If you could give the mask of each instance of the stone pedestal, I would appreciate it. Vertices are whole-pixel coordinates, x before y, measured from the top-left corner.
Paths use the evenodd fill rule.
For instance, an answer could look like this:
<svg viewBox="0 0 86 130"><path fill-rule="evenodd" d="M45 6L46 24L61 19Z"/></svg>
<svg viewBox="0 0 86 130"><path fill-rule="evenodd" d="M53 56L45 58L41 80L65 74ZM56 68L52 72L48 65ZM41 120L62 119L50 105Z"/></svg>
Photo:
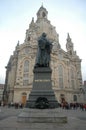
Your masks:
<svg viewBox="0 0 86 130"><path fill-rule="evenodd" d="M47 100L49 105L48 108L56 108L58 107L58 103L55 97L55 96L54 92L52 88L52 84L51 77L52 71L50 67L36 67L38 68L34 68L34 76L33 85L30 95L29 93L29 98L26 104L26 107L29 108L36 108L37 99L39 98L39 100L42 99Z"/></svg>
<svg viewBox="0 0 86 130"><path fill-rule="evenodd" d="M34 109L24 108L23 112L19 115L17 121L20 122L25 123L23 122L28 123L58 123L56 124L63 123L67 123L67 117L61 113L59 113L57 109L42 109L44 110L38 109Z"/></svg>

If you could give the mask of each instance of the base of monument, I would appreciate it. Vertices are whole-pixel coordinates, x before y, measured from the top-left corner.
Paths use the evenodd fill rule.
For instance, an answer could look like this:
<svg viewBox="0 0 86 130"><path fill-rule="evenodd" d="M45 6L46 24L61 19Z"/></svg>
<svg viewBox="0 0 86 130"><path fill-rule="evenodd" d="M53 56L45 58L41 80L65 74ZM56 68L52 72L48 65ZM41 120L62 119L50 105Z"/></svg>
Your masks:
<svg viewBox="0 0 86 130"><path fill-rule="evenodd" d="M33 86L31 91L30 92L28 99L26 103L26 108L38 108L37 105L38 103L38 106L45 108L58 108L58 101L56 99L54 91L52 88L52 78L51 80L52 71L50 67L37 67L39 68L34 68L33 72L34 72ZM47 103L47 107L46 105Z"/></svg>
<svg viewBox="0 0 86 130"><path fill-rule="evenodd" d="M36 109L32 109L24 108L22 113L19 115L17 120L18 122L27 123L67 123L67 118L64 114L63 116L61 112L60 114L57 109L42 109L44 110Z"/></svg>

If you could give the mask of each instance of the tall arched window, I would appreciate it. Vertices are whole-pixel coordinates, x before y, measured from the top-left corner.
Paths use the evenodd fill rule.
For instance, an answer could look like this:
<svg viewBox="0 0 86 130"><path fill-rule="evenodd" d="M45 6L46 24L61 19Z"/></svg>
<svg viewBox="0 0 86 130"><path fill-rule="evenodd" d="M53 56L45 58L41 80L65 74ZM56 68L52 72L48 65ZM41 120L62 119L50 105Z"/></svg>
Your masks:
<svg viewBox="0 0 86 130"><path fill-rule="evenodd" d="M29 70L29 61L27 59L24 63L24 72L28 72Z"/></svg>
<svg viewBox="0 0 86 130"><path fill-rule="evenodd" d="M23 85L26 86L29 84L29 61L27 59L24 63L23 78Z"/></svg>
<svg viewBox="0 0 86 130"><path fill-rule="evenodd" d="M70 70L71 82L71 87L74 88L75 88L75 82L74 84L75 80L74 75L74 71L73 66Z"/></svg>
<svg viewBox="0 0 86 130"><path fill-rule="evenodd" d="M77 96L75 95L73 95L73 101L77 101Z"/></svg>
<svg viewBox="0 0 86 130"><path fill-rule="evenodd" d="M62 88L63 88L63 66L61 65L58 66L58 70L59 82L59 87Z"/></svg>

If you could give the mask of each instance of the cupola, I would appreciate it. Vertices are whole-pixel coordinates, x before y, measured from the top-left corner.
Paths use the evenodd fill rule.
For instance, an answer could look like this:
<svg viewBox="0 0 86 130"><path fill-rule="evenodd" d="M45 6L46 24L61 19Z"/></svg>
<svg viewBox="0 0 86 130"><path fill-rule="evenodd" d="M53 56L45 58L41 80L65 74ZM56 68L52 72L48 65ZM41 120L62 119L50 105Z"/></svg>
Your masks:
<svg viewBox="0 0 86 130"><path fill-rule="evenodd" d="M48 10L47 12L46 8L43 7L43 4L39 9L37 13L37 19L43 18L47 18Z"/></svg>

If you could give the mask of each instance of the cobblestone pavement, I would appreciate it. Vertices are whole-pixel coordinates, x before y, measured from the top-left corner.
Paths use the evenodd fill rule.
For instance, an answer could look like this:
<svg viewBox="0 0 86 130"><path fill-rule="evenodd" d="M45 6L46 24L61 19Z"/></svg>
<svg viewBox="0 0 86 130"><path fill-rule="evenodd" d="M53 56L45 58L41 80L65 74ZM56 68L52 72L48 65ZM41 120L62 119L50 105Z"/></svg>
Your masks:
<svg viewBox="0 0 86 130"><path fill-rule="evenodd" d="M0 109L0 130L86 130L86 111L83 111L79 109L77 110L67 110L59 108L58 107L58 112L61 113L62 113L67 116L68 120L68 123L63 124L51 123L21 123L17 122L17 117L22 111L22 109L9 108L5 107L3 108L2 106Z"/></svg>

